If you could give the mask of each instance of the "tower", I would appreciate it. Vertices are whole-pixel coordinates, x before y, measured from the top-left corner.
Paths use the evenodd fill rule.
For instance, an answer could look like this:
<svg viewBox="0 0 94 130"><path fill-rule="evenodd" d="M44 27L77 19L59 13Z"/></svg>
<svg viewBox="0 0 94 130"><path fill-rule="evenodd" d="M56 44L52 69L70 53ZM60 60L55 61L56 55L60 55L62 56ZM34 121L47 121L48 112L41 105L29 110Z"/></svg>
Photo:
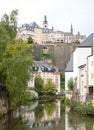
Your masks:
<svg viewBox="0 0 94 130"><path fill-rule="evenodd" d="M71 23L71 26L70 31L72 35L73 33L73 27Z"/></svg>
<svg viewBox="0 0 94 130"><path fill-rule="evenodd" d="M43 24L43 28L48 28L48 24L46 15L45 14Z"/></svg>

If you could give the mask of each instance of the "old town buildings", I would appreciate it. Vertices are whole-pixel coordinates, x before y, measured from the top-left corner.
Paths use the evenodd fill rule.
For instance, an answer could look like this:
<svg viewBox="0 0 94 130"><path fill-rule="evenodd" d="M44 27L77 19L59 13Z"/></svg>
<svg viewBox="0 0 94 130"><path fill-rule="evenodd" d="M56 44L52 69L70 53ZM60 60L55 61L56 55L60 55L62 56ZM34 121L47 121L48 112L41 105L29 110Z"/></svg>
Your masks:
<svg viewBox="0 0 94 130"><path fill-rule="evenodd" d="M27 24L27 23L22 25L22 26L18 28L17 39L22 38L23 40L27 40L27 39L29 36L32 37L32 38L34 42L35 43L39 44L56 43L71 43L79 41L79 42L83 41L86 37L85 35L80 35L79 31L75 36L73 33L73 27L71 24L70 31L68 32L58 31L54 31L54 28L53 27L49 29L48 27L48 23L46 15L44 17L43 23L43 27L41 27L35 22L31 22L33 23Z"/></svg>
<svg viewBox="0 0 94 130"><path fill-rule="evenodd" d="M41 77L44 81L45 84L47 80L47 79L51 79L54 84L56 85L57 93L60 92L60 72L58 68L56 66L45 63L47 62L41 61L34 61L33 68L33 76L32 74L31 79L28 83L29 88L30 87L34 87L34 80L36 76L36 75L40 75Z"/></svg>
<svg viewBox="0 0 94 130"><path fill-rule="evenodd" d="M68 87L68 82L72 76L73 80L73 91L75 95L75 100L78 101L83 102L88 101L92 101L90 100L94 101L94 34L92 34L78 46L72 54L72 55L68 64L65 70L65 89L66 93L68 92L69 88ZM70 96L67 94L66 94L66 96Z"/></svg>

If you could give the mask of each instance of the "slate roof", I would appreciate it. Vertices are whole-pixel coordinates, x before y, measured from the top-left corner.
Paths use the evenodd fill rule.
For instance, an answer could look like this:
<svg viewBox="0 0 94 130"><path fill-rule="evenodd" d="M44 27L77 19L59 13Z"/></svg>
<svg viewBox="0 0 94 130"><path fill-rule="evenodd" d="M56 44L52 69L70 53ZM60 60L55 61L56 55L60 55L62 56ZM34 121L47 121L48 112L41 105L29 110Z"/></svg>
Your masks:
<svg viewBox="0 0 94 130"><path fill-rule="evenodd" d="M73 72L73 54L72 54L68 63L65 69L65 72Z"/></svg>
<svg viewBox="0 0 94 130"><path fill-rule="evenodd" d="M90 34L78 47L92 47L93 45L93 37L94 33Z"/></svg>
<svg viewBox="0 0 94 130"><path fill-rule="evenodd" d="M90 34L78 47L78 48L81 47L92 47L93 45L93 39L94 33ZM66 68L65 67L65 72L72 72L73 70L73 54L72 54Z"/></svg>
<svg viewBox="0 0 94 130"><path fill-rule="evenodd" d="M34 61L33 66L33 70L36 71L40 70L41 68L41 71L46 72L59 72L59 71L58 67L57 67L53 65L51 65L43 61Z"/></svg>
<svg viewBox="0 0 94 130"><path fill-rule="evenodd" d="M33 32L34 28L40 28L40 26L35 22L33 22L29 24L26 23L24 24L20 27L19 26L19 30L32 30Z"/></svg>

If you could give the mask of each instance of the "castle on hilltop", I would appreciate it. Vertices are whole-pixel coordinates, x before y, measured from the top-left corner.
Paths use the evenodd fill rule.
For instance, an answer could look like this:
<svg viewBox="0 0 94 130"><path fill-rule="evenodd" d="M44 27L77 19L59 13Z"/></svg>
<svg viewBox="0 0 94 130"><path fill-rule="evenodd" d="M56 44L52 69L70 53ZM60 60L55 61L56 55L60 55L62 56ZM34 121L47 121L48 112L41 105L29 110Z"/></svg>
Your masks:
<svg viewBox="0 0 94 130"><path fill-rule="evenodd" d="M70 31L71 32L55 31L54 30L53 26L52 28L48 28L48 23L46 15L44 17L43 23L43 27L41 27L35 22L33 22L29 24L26 23L22 25L22 26L18 28L17 37L17 39L22 38L23 40L27 40L28 37L33 37L31 38L35 41L33 42L39 44L56 43L73 43L77 41L82 42L84 39L85 41L86 36L84 35L80 35L79 31L75 36L73 33L73 27L71 24Z"/></svg>

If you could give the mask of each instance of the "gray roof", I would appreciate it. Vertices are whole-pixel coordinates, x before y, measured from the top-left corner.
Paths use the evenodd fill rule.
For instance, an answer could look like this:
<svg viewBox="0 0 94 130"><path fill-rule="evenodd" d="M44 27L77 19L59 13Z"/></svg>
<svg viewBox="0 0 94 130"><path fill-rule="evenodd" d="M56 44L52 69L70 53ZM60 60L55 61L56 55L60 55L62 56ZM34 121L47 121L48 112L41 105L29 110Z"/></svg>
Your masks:
<svg viewBox="0 0 94 130"><path fill-rule="evenodd" d="M26 23L24 24L20 27L19 26L19 30L34 30L34 28L40 28L38 24L34 22L33 22L29 24Z"/></svg>
<svg viewBox="0 0 94 130"><path fill-rule="evenodd" d="M66 69L65 67L65 72L73 72L73 54L72 54L68 63Z"/></svg>
<svg viewBox="0 0 94 130"><path fill-rule="evenodd" d="M92 47L93 43L93 37L94 33L90 34L78 47Z"/></svg>
<svg viewBox="0 0 94 130"><path fill-rule="evenodd" d="M35 27L33 28L38 27L39 29L39 25L35 22L31 22L33 23L29 24L30 27Z"/></svg>
<svg viewBox="0 0 94 130"><path fill-rule="evenodd" d="M58 73L59 69L57 66L50 64L47 63L43 61L34 61L33 64L33 68L44 68L44 71L49 71L50 68L50 71L57 71Z"/></svg>
<svg viewBox="0 0 94 130"><path fill-rule="evenodd" d="M93 39L94 33L93 33L87 37L78 47L92 47L93 45ZM72 72L73 70L73 54L72 54L66 68L65 67L65 72Z"/></svg>

